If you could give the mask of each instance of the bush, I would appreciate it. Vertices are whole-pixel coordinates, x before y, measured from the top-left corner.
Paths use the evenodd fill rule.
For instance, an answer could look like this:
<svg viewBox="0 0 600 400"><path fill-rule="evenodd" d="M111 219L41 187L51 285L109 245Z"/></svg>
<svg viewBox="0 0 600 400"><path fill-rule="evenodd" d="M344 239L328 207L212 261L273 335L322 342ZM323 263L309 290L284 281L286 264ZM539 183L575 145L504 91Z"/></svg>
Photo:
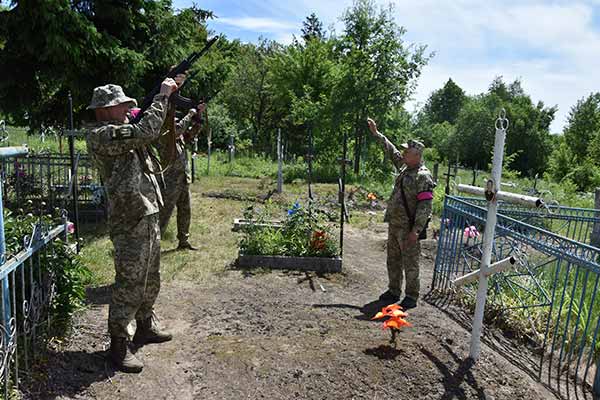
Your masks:
<svg viewBox="0 0 600 400"><path fill-rule="evenodd" d="M82 262L80 257L76 254L62 241L58 239L47 244L46 251L40 251L41 274L54 276L54 280L56 293L50 305L50 312L53 319L61 324L67 324L73 312L81 306L85 299L85 285L91 280L91 272ZM7 259L15 255L22 250L24 236L32 234L32 228L40 219L32 214L15 215L6 209L4 217ZM60 223L60 219L57 214L54 219L50 215L42 218L43 222L49 226L55 226Z"/></svg>
<svg viewBox="0 0 600 400"><path fill-rule="evenodd" d="M258 225L266 223L271 219L273 214L268 207L257 212L253 206L248 208L244 215L247 220L254 222L243 229L243 237L240 244L240 251L247 255L276 255L299 256L332 257L338 254L338 246L332 233L330 225L326 223L327 216L325 212L314 207L304 208L297 201L287 212L281 228L275 227L265 227Z"/></svg>

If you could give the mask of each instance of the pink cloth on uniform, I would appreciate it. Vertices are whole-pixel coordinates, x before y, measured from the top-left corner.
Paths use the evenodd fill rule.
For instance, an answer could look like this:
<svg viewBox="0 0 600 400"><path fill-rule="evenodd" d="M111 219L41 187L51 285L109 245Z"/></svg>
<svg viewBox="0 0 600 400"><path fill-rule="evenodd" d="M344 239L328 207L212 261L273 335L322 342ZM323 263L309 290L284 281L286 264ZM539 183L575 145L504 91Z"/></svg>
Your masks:
<svg viewBox="0 0 600 400"><path fill-rule="evenodd" d="M433 193L431 192L422 192L417 195L417 201L421 201L434 199L433 198Z"/></svg>

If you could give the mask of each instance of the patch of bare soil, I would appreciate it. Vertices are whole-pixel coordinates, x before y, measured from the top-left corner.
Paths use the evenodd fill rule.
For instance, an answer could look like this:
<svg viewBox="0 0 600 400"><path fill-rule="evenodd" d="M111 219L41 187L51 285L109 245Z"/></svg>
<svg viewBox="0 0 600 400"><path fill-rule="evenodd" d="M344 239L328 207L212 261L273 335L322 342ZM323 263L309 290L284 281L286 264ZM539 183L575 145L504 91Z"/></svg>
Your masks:
<svg viewBox="0 0 600 400"><path fill-rule="evenodd" d="M46 368L48 379L42 384L29 388L29 397L39 399L382 399L550 399L553 394L490 347L484 346L481 358L475 366L467 358L470 332L443 310L423 300L417 309L411 310L409 319L415 326L400 333L397 349L389 345L390 334L370 319L383 304L374 301L386 287L387 277L385 262L385 225L369 231L350 228L345 239L344 273L306 280L303 273L274 271L228 270L212 283L203 285L180 281L164 284L156 307L162 322L174 331L174 340L160 345L148 345L136 351L146 364L141 374L125 374L114 370L103 356L109 340L105 330L109 287L89 290L91 307L78 316L75 334L62 351L50 354ZM428 293L436 242L426 240L423 244L422 293Z"/></svg>

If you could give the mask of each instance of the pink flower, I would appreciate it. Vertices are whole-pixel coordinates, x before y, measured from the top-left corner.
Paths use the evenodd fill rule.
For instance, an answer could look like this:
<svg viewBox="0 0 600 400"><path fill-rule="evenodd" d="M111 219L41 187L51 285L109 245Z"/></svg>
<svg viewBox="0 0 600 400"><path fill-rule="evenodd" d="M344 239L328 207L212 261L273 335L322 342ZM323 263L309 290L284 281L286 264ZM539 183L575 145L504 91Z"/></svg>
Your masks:
<svg viewBox="0 0 600 400"><path fill-rule="evenodd" d="M75 226L73 222L69 221L67 223L67 233L69 234L73 234L75 231Z"/></svg>
<svg viewBox="0 0 600 400"><path fill-rule="evenodd" d="M468 226L470 227L466 227L463 234L469 238L475 238L480 236L480 234L475 226Z"/></svg>

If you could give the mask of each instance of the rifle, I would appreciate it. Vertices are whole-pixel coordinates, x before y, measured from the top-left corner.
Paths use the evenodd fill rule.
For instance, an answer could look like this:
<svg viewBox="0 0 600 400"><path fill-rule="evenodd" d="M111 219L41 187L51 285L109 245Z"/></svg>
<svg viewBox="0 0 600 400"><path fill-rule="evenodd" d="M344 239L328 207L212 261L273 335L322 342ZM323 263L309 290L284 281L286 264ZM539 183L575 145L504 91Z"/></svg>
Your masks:
<svg viewBox="0 0 600 400"><path fill-rule="evenodd" d="M215 36L207 42L203 49L197 52L194 52L169 71L165 76L160 79L158 83L154 87L145 97L140 108L140 111L130 123L137 123L141 119L144 112L149 108L153 101L153 98L159 93L162 82L167 78L175 78L177 75L186 73L197 60L208 51L213 44L217 41L219 37ZM176 107L186 109L188 110L195 107L195 105L193 101L180 95L179 90L171 95L170 100ZM197 73L193 73L192 77Z"/></svg>
<svg viewBox="0 0 600 400"><path fill-rule="evenodd" d="M183 97L179 93L179 89L169 97L169 109L165 121L167 124L169 132L168 150L169 158L166 166L158 171L149 170L148 172L156 175L160 175L170 168L176 156L176 145L177 135L175 127L175 109L178 107L183 108L188 110L195 107L194 103L191 99ZM189 70L195 61L208 51L213 44L217 41L219 37L215 36L207 42L203 49L198 52L194 52L173 68L162 78L146 96L143 101L140 110L131 122L134 124L140 121L145 111L151 106L153 99L160 91L162 82L167 78L175 78L177 75L185 73Z"/></svg>

